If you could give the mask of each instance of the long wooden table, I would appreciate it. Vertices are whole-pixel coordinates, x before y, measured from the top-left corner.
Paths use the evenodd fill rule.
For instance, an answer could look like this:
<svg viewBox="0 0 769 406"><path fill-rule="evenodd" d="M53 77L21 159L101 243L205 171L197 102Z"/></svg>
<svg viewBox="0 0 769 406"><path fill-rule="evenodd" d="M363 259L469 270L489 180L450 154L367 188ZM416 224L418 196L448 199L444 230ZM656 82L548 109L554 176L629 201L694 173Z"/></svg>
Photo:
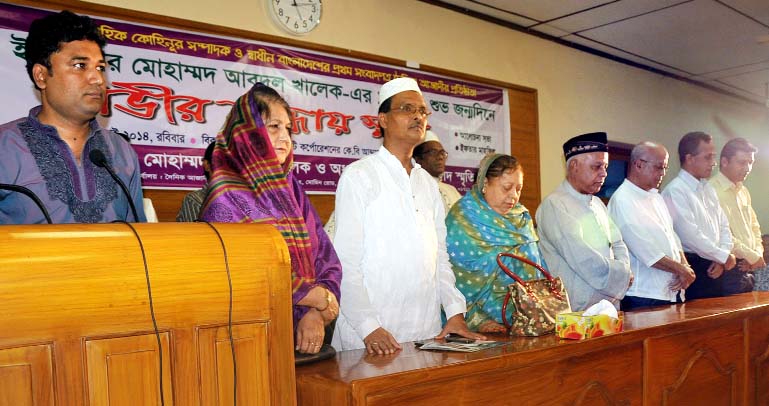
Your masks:
<svg viewBox="0 0 769 406"><path fill-rule="evenodd" d="M474 353L432 352L418 350L409 342L401 352L387 356L366 355L363 350L341 351L334 359L296 368L298 401L299 405L444 405L467 404L492 405L769 405L769 292L754 292L723 298L707 299L625 313L625 332L582 341L560 340L553 335L536 338L492 338L509 341L507 345Z"/></svg>

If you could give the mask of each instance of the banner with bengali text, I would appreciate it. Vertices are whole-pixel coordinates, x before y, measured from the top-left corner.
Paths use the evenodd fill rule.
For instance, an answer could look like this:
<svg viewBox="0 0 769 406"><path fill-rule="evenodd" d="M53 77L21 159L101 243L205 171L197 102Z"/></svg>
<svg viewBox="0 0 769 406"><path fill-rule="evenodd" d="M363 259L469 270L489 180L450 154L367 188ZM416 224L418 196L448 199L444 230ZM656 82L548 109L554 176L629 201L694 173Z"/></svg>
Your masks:
<svg viewBox="0 0 769 406"><path fill-rule="evenodd" d="M382 84L396 77L408 76L417 80L432 114L429 119L429 127L437 133L449 155L443 179L463 192L471 187L480 159L490 151L510 152L510 128L507 92L502 88L426 73L422 71L269 43L182 31L100 18L95 18L108 43L105 50L108 82L107 98L98 119L101 124L129 138L139 157L144 188L197 189L204 183L201 160L204 149L215 137L234 101L258 81L273 87L286 98L293 110L294 170L308 193L334 193L340 174L347 164L378 151L382 141L377 124L378 90ZM0 72L3 78L4 95L0 112L0 122L7 122L27 115L30 108L39 104L39 95L25 71L24 46L29 22L50 13L46 10L0 3Z"/></svg>

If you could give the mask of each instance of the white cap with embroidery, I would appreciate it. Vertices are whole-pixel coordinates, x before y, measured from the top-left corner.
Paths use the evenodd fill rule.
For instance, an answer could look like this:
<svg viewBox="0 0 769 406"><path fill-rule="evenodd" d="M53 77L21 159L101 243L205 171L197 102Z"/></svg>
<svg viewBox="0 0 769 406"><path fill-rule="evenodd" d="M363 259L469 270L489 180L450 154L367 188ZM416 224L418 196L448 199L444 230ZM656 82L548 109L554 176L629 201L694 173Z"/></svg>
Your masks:
<svg viewBox="0 0 769 406"><path fill-rule="evenodd" d="M415 79L405 77L401 77L388 81L387 83L383 84L379 92L379 107L385 101L396 94L407 91L415 91L422 95L421 91Z"/></svg>

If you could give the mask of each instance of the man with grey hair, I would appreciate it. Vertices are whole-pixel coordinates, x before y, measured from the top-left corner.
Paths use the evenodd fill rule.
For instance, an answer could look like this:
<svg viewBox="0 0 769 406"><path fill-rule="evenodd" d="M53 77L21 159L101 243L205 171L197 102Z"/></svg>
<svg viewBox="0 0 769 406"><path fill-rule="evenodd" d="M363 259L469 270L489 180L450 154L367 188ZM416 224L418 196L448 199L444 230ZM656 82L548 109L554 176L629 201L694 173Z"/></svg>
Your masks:
<svg viewBox="0 0 769 406"><path fill-rule="evenodd" d="M744 138L735 138L728 141L721 150L719 172L710 179L710 183L716 191L719 201L728 221L734 246L732 251L738 260L736 269L724 275L723 288L725 295L747 292L753 290L754 280L753 271L759 277L764 277L766 264L763 258L762 233L752 203L750 192L742 183L751 172L757 148Z"/></svg>
<svg viewBox="0 0 769 406"><path fill-rule="evenodd" d="M626 311L642 307L669 304L685 300L683 292L695 279L695 274L689 266L682 249L680 240L674 231L673 223L664 201L658 190L668 167L668 153L664 146L651 142L643 142L632 148L627 177L612 196L608 205L609 213L619 229L630 253L630 266L635 277L634 282L621 302L621 308Z"/></svg>
<svg viewBox="0 0 769 406"><path fill-rule="evenodd" d="M574 310L583 310L605 298L617 307L634 279L629 264L629 254L620 232L611 220L604 204L595 194L600 190L607 175L608 159L608 147L606 133L587 133L570 139L563 145L567 172L566 178L556 190L545 198L536 213L541 249L546 262L553 274L562 278Z"/></svg>
<svg viewBox="0 0 769 406"><path fill-rule="evenodd" d="M443 338L450 332L473 338L484 337L469 331L464 320L467 301L455 285L456 280L450 264L445 244L446 233L444 208L435 182L429 173L420 167L412 158L413 149L424 137L429 109L415 80L403 77L386 83L381 87L378 120L384 143L377 153L348 165L340 177L336 197L334 245L344 269L341 285L342 302L331 345L340 350L364 348L371 354L390 354L402 348L399 343L436 337ZM447 317L446 324L441 328L441 308Z"/></svg>
<svg viewBox="0 0 769 406"><path fill-rule="evenodd" d="M707 181L715 164L715 148L711 135L701 132L691 132L684 135L679 142L678 150L681 168L676 178L671 181L662 192L663 197L672 217L675 231L681 240L687 260L695 271L696 278L686 291L687 299L722 296L723 273L734 268L736 264L735 256L731 252L733 245L728 221L721 207L715 190Z"/></svg>

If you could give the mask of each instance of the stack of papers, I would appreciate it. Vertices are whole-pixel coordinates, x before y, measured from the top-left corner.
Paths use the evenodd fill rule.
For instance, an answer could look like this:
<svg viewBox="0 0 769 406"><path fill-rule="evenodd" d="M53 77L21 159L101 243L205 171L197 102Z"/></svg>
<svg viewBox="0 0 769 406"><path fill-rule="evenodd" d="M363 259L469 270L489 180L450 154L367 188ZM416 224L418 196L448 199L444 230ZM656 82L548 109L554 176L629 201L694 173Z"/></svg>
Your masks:
<svg viewBox="0 0 769 406"><path fill-rule="evenodd" d="M416 341L415 344L421 350L445 351L466 352L474 352L503 345L507 342L487 341L477 340L472 343L465 343L451 342L432 340Z"/></svg>

